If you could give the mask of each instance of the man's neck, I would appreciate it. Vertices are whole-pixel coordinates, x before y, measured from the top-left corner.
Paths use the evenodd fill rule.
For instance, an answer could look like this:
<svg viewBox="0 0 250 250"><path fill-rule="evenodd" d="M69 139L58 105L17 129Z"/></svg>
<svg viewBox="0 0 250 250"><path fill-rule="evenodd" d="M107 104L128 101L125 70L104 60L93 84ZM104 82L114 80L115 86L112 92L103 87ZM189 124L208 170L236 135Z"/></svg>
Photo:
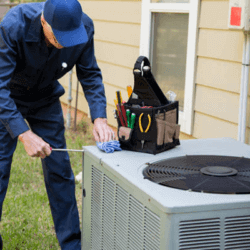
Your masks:
<svg viewBox="0 0 250 250"><path fill-rule="evenodd" d="M49 41L45 35L45 40L47 47L52 47L53 46Z"/></svg>

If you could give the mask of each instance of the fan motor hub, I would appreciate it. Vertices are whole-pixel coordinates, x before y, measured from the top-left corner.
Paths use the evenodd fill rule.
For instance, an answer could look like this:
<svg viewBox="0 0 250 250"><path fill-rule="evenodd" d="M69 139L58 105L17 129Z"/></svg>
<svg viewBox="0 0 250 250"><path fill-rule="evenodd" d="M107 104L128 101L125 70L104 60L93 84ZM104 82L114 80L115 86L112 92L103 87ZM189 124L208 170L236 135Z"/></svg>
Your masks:
<svg viewBox="0 0 250 250"><path fill-rule="evenodd" d="M224 166L208 166L200 169L201 173L206 174L204 175L217 176L228 176L237 175L238 171L235 169L230 167Z"/></svg>

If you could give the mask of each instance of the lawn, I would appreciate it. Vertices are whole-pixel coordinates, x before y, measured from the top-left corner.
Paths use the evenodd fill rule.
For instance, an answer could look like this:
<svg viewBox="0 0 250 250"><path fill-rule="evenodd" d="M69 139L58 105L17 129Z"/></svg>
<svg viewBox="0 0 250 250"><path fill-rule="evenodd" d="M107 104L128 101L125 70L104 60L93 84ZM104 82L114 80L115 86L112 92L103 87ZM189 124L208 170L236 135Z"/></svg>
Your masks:
<svg viewBox="0 0 250 250"><path fill-rule="evenodd" d="M49 250L47 249L59 250L60 248L56 238L55 232L46 191L43 178L43 173L40 159L29 157L26 153L22 144L19 142L13 158L10 181L6 197L4 202L3 209L2 220L0 224L0 230L4 243L4 250ZM78 122L77 131L69 130L66 131L67 148L80 149L83 145L95 145L92 134L92 125L88 118ZM82 171L82 154L79 152L70 152L71 164L75 175ZM81 184L76 181L76 195L80 218L81 220L82 199Z"/></svg>

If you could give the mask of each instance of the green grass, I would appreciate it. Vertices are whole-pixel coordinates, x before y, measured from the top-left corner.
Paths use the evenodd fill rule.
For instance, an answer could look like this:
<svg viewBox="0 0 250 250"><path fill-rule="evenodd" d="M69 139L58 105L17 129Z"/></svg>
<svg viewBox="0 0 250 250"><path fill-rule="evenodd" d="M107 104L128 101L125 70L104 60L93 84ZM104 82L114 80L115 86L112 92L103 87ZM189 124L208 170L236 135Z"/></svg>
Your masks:
<svg viewBox="0 0 250 250"><path fill-rule="evenodd" d="M40 159L36 158L32 158L27 155L22 144L19 141L14 155L13 160L9 185L6 197L3 206L2 220L0 224L0 232L2 236L4 244L4 250L46 250L51 249L56 250L60 248L55 235L54 227L44 182L42 168ZM85 145L94 145L94 142L92 134L92 124L88 121L86 122L82 121L78 124L77 131L67 130L66 132L67 148L80 149ZM82 154L77 152L69 152L70 156L72 168L75 175L82 171ZM81 219L82 200L81 191L81 184L76 181L76 196L80 218Z"/></svg>

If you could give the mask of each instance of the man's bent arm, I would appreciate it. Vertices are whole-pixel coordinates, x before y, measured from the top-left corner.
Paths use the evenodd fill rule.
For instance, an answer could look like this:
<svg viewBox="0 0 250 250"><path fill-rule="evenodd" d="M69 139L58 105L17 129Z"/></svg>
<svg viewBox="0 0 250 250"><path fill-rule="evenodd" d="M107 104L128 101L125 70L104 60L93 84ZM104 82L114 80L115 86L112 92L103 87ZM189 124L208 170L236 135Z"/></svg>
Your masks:
<svg viewBox="0 0 250 250"><path fill-rule="evenodd" d="M15 40L10 36L14 36L16 34L13 31L11 19L7 19L7 14L0 25L0 120L10 134L12 138L16 137L20 134L30 129L29 128L21 114L17 109L16 105L14 101L10 96L10 90L8 86L16 66L16 59Z"/></svg>
<svg viewBox="0 0 250 250"><path fill-rule="evenodd" d="M94 31L93 22L89 20L89 25L86 30L88 31L89 40L83 53L78 61L76 65L77 73L78 78L81 84L90 109L90 111L92 122L97 118L107 118L106 111L106 100L104 86L102 80L102 75L100 70L97 64L96 59L94 53Z"/></svg>

